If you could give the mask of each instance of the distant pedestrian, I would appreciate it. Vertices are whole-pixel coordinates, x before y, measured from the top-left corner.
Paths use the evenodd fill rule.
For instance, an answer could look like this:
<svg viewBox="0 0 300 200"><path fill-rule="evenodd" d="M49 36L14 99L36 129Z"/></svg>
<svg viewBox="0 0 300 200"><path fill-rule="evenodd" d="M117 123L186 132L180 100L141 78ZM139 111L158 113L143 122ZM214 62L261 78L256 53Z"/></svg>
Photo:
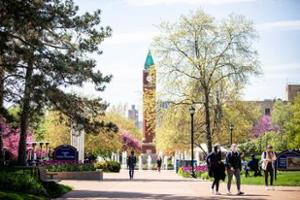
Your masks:
<svg viewBox="0 0 300 200"><path fill-rule="evenodd" d="M209 175L210 177L214 177L214 180L211 187L211 192L212 194L221 195L221 194L219 191L219 184L220 180L225 180L225 166L223 162L221 160L221 153L219 145L215 145L212 152L207 156L206 160L209 171ZM216 186L216 190L214 192L214 186Z"/></svg>
<svg viewBox="0 0 300 200"><path fill-rule="evenodd" d="M157 160L157 169L159 173L161 170L162 160L163 159L159 156Z"/></svg>
<svg viewBox="0 0 300 200"><path fill-rule="evenodd" d="M264 170L265 184L265 189L267 190L269 189L273 190L274 189L273 186L274 173L275 169L274 162L277 160L275 152L273 151L273 147L270 145L268 145L266 151L262 153L261 160L262 158L262 169ZM270 175L270 188L268 188L268 175Z"/></svg>
<svg viewBox="0 0 300 200"><path fill-rule="evenodd" d="M241 192L241 187L240 174L242 166L241 165L241 157L236 144L232 144L231 147L231 151L228 152L226 156L226 163L228 179L227 188L227 194L230 195L231 195L231 190L230 192L231 187L231 183L233 175L235 176L236 180L237 188L238 192L237 195L241 195L245 193Z"/></svg>
<svg viewBox="0 0 300 200"><path fill-rule="evenodd" d="M131 154L128 156L127 161L127 165L129 169L129 175L130 179L133 179L135 166L136 164L136 156L134 155L134 151L131 151Z"/></svg>

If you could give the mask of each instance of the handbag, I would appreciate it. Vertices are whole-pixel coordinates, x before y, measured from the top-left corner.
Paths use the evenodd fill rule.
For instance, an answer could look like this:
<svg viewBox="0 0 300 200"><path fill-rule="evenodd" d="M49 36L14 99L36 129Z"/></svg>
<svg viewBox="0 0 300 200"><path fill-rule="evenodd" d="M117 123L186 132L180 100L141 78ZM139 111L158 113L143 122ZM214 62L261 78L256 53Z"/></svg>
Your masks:
<svg viewBox="0 0 300 200"><path fill-rule="evenodd" d="M263 161L262 164L262 169L264 170L268 169L267 168L268 161Z"/></svg>

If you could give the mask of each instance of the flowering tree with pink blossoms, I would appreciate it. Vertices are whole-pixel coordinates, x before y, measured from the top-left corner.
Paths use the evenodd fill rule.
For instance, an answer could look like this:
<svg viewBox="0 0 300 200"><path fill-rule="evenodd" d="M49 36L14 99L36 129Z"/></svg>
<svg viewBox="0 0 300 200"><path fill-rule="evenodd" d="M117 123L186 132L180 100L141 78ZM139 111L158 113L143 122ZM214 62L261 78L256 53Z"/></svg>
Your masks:
<svg viewBox="0 0 300 200"><path fill-rule="evenodd" d="M127 131L125 130L121 130L121 134L120 136L123 144L123 148L126 150L131 149L133 149L137 151L141 151L142 149L142 145L140 141L133 136Z"/></svg>
<svg viewBox="0 0 300 200"><path fill-rule="evenodd" d="M272 125L272 120L271 116L265 115L263 116L262 116L258 122L259 123L256 123L251 132L254 137L259 137L265 134L266 132L275 131L277 132L279 129L279 127L273 124Z"/></svg>
<svg viewBox="0 0 300 200"><path fill-rule="evenodd" d="M4 148L8 153L9 151L15 160L18 156L18 149L20 137L20 131L21 130L12 128L6 121L4 118L0 117L0 128L1 132L0 137L1 135L1 141L2 145L0 151L2 153ZM32 148L33 136L33 135L30 131L27 136L27 149L28 149Z"/></svg>

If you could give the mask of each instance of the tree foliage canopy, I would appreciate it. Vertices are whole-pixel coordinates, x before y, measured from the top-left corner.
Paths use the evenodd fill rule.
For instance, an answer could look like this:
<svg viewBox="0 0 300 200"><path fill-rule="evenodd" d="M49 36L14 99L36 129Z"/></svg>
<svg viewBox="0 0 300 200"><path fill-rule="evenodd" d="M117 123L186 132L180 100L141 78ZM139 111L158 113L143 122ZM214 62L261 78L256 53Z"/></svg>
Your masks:
<svg viewBox="0 0 300 200"><path fill-rule="evenodd" d="M162 22L159 26L160 34L154 39L154 48L158 62L158 73L161 79L159 83L163 84L163 89L165 93L164 100L169 101L173 101L186 104L190 104L194 102L202 103L204 106L205 136L209 151L212 151L212 120L211 118L212 106L215 100L219 106L226 100L226 87L223 85L228 85L233 89L240 90L247 81L250 75L257 75L260 70L257 53L253 46L253 42L256 37L256 32L251 21L240 15L230 15L225 19L218 21L200 9L187 15L182 15L178 21L173 23L167 22Z"/></svg>
<svg viewBox="0 0 300 200"><path fill-rule="evenodd" d="M101 22L99 9L92 13L78 14L78 7L74 5L73 0L39 0L33 1L29 0L19 1L1 0L0 30L1 68L1 77L2 87L0 96L8 102L20 104L21 110L20 126L21 132L19 154L19 164L25 164L25 151L26 131L28 127L29 120L33 113L43 113L45 108L51 108L59 110L75 122L82 124L88 132L97 128L105 126L104 123L93 121L93 117L100 114L104 114L107 104L103 102L101 98L92 99L83 97L73 93L67 93L63 88L71 86L82 86L87 82L93 83L95 90L102 91L105 89L105 85L111 80L111 76L105 76L97 69L95 60L90 58L90 54L95 53L100 55L102 52L99 46L103 40L111 35L111 28L99 26Z"/></svg>

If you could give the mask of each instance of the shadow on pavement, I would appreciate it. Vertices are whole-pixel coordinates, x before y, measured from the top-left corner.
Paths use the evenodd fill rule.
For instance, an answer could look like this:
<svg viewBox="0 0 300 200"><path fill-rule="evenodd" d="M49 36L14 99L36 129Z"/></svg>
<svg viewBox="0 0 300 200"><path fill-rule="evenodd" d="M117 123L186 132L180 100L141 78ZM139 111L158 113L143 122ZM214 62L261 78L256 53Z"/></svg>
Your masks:
<svg viewBox="0 0 300 200"><path fill-rule="evenodd" d="M300 192L300 189L299 191L300 187L299 189L278 189L274 191L288 192Z"/></svg>
<svg viewBox="0 0 300 200"><path fill-rule="evenodd" d="M99 191L79 190L75 190L58 199L74 199L72 198L81 199L86 199L84 198L92 199L94 198L98 200L105 199L112 199L116 200L129 199L144 199L148 200L152 199L163 200L205 200L232 199L254 200L266 200L261 196L267 196L265 195L257 195L251 194L253 195L233 196L221 196L223 195L217 196L205 197L185 196L181 196L169 194L153 194L147 193L129 192Z"/></svg>
<svg viewBox="0 0 300 200"><path fill-rule="evenodd" d="M107 178L104 177L103 181L106 182L201 182L200 180L190 179L184 180L186 179L132 179L132 180L125 178L127 179L122 178L124 179Z"/></svg>

